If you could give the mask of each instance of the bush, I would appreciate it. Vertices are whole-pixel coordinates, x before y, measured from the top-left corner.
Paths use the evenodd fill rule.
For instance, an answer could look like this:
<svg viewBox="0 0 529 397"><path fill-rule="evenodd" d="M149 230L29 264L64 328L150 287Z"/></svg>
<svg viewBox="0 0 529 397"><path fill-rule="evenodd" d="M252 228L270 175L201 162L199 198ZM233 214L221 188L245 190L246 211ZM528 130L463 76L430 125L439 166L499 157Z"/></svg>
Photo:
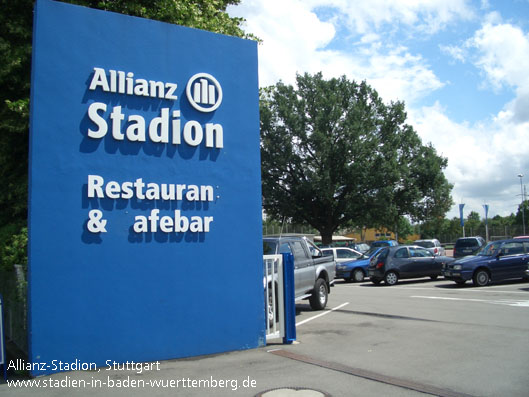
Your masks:
<svg viewBox="0 0 529 397"><path fill-rule="evenodd" d="M4 270L13 271L13 265L18 264L22 265L25 274L27 274L27 246L28 240L27 227L23 227L20 232L20 233L12 235L5 243L2 248L1 268Z"/></svg>

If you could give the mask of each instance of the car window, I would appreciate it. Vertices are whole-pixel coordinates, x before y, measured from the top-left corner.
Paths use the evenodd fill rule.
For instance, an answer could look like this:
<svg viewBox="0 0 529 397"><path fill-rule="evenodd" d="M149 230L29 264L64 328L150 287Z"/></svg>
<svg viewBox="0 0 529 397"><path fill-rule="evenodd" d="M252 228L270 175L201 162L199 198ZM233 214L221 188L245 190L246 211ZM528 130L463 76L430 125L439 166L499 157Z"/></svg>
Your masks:
<svg viewBox="0 0 529 397"><path fill-rule="evenodd" d="M377 261L382 261L386 259L388 254L388 249L381 249L380 251L373 256L372 260Z"/></svg>
<svg viewBox="0 0 529 397"><path fill-rule="evenodd" d="M480 256L491 256L495 254L495 253L498 249L500 245L499 243L495 242L491 242L483 248L481 250L478 254Z"/></svg>
<svg viewBox="0 0 529 397"><path fill-rule="evenodd" d="M529 253L529 242L523 242L524 250L525 253Z"/></svg>
<svg viewBox="0 0 529 397"><path fill-rule="evenodd" d="M421 248L410 248L410 256L413 257L431 257L432 255L428 250Z"/></svg>
<svg viewBox="0 0 529 397"><path fill-rule="evenodd" d="M331 250L322 250L323 256L333 256L333 251Z"/></svg>
<svg viewBox="0 0 529 397"><path fill-rule="evenodd" d="M292 247L292 248L295 260L303 260L307 259L307 255L300 241L293 241L292 243L291 241Z"/></svg>
<svg viewBox="0 0 529 397"><path fill-rule="evenodd" d="M409 257L408 250L407 248L401 248L396 251L394 257L397 258L407 258Z"/></svg>
<svg viewBox="0 0 529 397"><path fill-rule="evenodd" d="M337 258L353 258L351 259L357 258L360 256L354 252L347 249L338 249L336 250L337 256Z"/></svg>
<svg viewBox="0 0 529 397"><path fill-rule="evenodd" d="M307 245L312 256L321 256L321 251L314 243L309 240L306 240Z"/></svg>
<svg viewBox="0 0 529 397"><path fill-rule="evenodd" d="M476 239L458 239L456 242L456 247L463 248L470 248L479 246L478 240Z"/></svg>
<svg viewBox="0 0 529 397"><path fill-rule="evenodd" d="M417 244L419 246L426 248L431 248L435 247L436 244L434 242L428 241L417 241L413 244Z"/></svg>
<svg viewBox="0 0 529 397"><path fill-rule="evenodd" d="M504 256L511 255L518 255L523 253L524 252L523 245L521 242L508 242L510 243L506 243L501 247L500 254L501 255L506 255Z"/></svg>
<svg viewBox="0 0 529 397"><path fill-rule="evenodd" d="M272 255L276 253L276 249L277 245L275 242L265 241L263 241L263 254L266 255Z"/></svg>
<svg viewBox="0 0 529 397"><path fill-rule="evenodd" d="M287 243L282 243L280 246L279 254L287 253L292 254L292 251L289 244Z"/></svg>

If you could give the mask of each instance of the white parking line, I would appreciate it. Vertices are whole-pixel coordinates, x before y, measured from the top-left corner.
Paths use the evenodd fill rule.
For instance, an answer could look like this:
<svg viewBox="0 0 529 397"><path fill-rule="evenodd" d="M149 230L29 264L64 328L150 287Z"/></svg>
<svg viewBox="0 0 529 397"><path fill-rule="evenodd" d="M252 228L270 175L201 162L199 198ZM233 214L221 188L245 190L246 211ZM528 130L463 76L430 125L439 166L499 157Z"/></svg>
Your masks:
<svg viewBox="0 0 529 397"><path fill-rule="evenodd" d="M524 300L520 301L516 300L495 300L473 299L457 298L451 297L447 297L425 296L411 296L411 298L415 298L432 299L439 300L460 301L481 302L485 303L505 305L516 307L529 307L529 300Z"/></svg>
<svg viewBox="0 0 529 397"><path fill-rule="evenodd" d="M476 288L463 288L445 289L441 289L435 286L429 287L415 287L394 286L387 288L380 288L385 290L393 290L397 289L404 290L426 290L433 291L431 290L440 291L468 292L480 293L478 292L493 293L504 293L525 294L529 296L529 292L525 291L505 290L506 291L493 290L491 289L498 288L505 288L505 286L491 286ZM376 288L377 291L379 288Z"/></svg>
<svg viewBox="0 0 529 397"><path fill-rule="evenodd" d="M296 326L298 326L306 323L315 319L323 316L328 314L345 306L349 304L349 302L346 302L334 308L319 314L302 321L296 323Z"/></svg>

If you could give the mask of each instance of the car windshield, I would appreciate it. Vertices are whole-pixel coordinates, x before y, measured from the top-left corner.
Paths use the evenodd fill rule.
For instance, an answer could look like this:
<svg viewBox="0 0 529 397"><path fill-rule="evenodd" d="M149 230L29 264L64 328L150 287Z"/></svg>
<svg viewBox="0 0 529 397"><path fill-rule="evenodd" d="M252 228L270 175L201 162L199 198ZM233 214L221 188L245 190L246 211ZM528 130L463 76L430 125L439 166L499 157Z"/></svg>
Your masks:
<svg viewBox="0 0 529 397"><path fill-rule="evenodd" d="M389 250L386 248L387 249L382 249L376 254L371 259L371 261L383 261L387 258Z"/></svg>
<svg viewBox="0 0 529 397"><path fill-rule="evenodd" d="M435 244L433 242L429 241L416 241L415 244L424 248L431 248L435 247Z"/></svg>
<svg viewBox="0 0 529 397"><path fill-rule="evenodd" d="M380 249L380 247L371 247L368 251L363 254L363 257L366 258L371 257L374 253Z"/></svg>
<svg viewBox="0 0 529 397"><path fill-rule="evenodd" d="M488 244L478 252L477 256L493 256L496 251L497 251L501 244L497 242L492 242Z"/></svg>

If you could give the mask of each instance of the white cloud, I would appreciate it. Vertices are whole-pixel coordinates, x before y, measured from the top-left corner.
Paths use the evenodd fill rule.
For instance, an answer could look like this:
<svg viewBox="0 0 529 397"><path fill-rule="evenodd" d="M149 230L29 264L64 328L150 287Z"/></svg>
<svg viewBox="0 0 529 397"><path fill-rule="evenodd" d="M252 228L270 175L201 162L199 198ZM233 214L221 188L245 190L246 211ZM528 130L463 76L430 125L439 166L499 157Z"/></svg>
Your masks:
<svg viewBox="0 0 529 397"><path fill-rule="evenodd" d="M410 122L426 142L431 142L440 154L448 158L447 179L454 184L453 201L466 203L465 211L482 212L482 204L486 202L490 205L490 215L507 215L517 210L519 187L518 173L529 173L529 153L526 148L529 135L529 37L518 27L503 22L500 13L490 11L490 4L485 0L478 4L463 0L378 0L364 1L334 0L242 0L241 4L228 10L232 15L247 18L246 31L253 33L264 41L259 47L260 86L273 85L280 79L293 85L296 73L314 73L322 71L326 78L345 75L352 80L365 80L376 89L385 101L398 99L405 100ZM517 96L496 113L494 118L473 124L453 122L445 109L450 103L425 106L420 101L445 85L425 56L412 50L407 40L422 39L452 24L456 30L461 22L476 21L478 12L486 8L488 13L482 16L482 24L472 37L459 46L449 42L437 48L469 67L473 65L481 71L489 88L512 90ZM458 216L456 206L447 216Z"/></svg>
<svg viewBox="0 0 529 397"><path fill-rule="evenodd" d="M277 0L255 1L244 1L238 6L229 9L230 14L244 17L247 21L246 30L258 36L263 42L259 47L260 85L265 86L274 84L280 79L291 84L294 80L296 72L313 71L319 70L326 59L335 57L332 52L323 50L326 45L335 37L335 29L332 23L319 20L315 13L301 1L297 0L283 1Z"/></svg>
<svg viewBox="0 0 529 397"><path fill-rule="evenodd" d="M463 63L466 61L467 54L465 48L463 47L451 45L440 45L439 47L442 53L444 53L448 55L452 58Z"/></svg>
<svg viewBox="0 0 529 397"><path fill-rule="evenodd" d="M395 11L398 17L410 23L419 18L418 11L423 3L415 5L406 0L401 8L395 7L394 2L377 0L369 8L365 5L372 2L358 2L358 7L352 8L350 2L337 0L288 1L268 0L245 0L239 6L228 9L231 14L247 18L246 30L253 33L262 39L263 43L259 45L259 77L261 86L274 85L280 78L284 83L294 84L296 73L314 73L322 71L326 78L344 75L351 79L359 81L366 80L379 92L384 100L403 100L411 102L444 85L421 56L412 54L407 48L401 45L393 46L375 31L362 28L363 34L347 48L339 50L331 50L325 47L335 38L338 21L334 18L322 22L314 11L314 7L331 6L348 13L349 17L357 18L359 14L364 14L363 23L376 25L381 22L395 20ZM431 2L437 4L438 10L436 14L445 14L442 9L448 9L444 2ZM382 19L374 9L384 9L387 16ZM453 1L449 4L465 3L460 1ZM435 9L436 5L430 5L429 9ZM352 36L359 32L351 32Z"/></svg>
<svg viewBox="0 0 529 397"><path fill-rule="evenodd" d="M388 53L373 52L369 57L369 62L363 70L365 78L379 93L384 100L405 100L408 105L437 89L441 88L444 84L440 81L421 56L410 54L406 48L402 47L393 50Z"/></svg>
<svg viewBox="0 0 529 397"><path fill-rule="evenodd" d="M520 193L516 185L518 172L529 169L529 153L525 144L529 138L529 123L512 124L508 118L499 116L490 123L472 125L455 123L446 116L445 110L438 104L410 112L410 120L425 142L431 142L440 154L448 158L448 166L445 173L448 180L454 184L453 198L456 203L466 202L465 211L474 211L481 213L481 205L486 202L490 207L491 215L499 214L503 216L516 212L520 199L515 196ZM449 216L458 216L457 206L453 206Z"/></svg>
<svg viewBox="0 0 529 397"><path fill-rule="evenodd" d="M515 90L516 98L505 106L505 112L511 115L513 122L525 122L529 120L529 34L525 34L521 29L510 24L494 24L487 21L467 44L478 52L474 64L482 71L490 86L497 90L506 87ZM497 21L499 18L488 18L489 21Z"/></svg>
<svg viewBox="0 0 529 397"><path fill-rule="evenodd" d="M469 44L479 52L479 56L475 62L477 67L483 70L492 85L497 88L506 85L513 87L529 86L529 35L524 34L520 28L507 24L492 25L487 23L477 32Z"/></svg>
<svg viewBox="0 0 529 397"><path fill-rule="evenodd" d="M384 26L393 26L404 25L406 30L411 30L430 34L438 31L455 20L474 18L474 13L468 0L377 0L363 1L337 0L307 0L307 4L314 7L320 6L333 7L339 10L343 18L353 31L361 34L379 29Z"/></svg>

